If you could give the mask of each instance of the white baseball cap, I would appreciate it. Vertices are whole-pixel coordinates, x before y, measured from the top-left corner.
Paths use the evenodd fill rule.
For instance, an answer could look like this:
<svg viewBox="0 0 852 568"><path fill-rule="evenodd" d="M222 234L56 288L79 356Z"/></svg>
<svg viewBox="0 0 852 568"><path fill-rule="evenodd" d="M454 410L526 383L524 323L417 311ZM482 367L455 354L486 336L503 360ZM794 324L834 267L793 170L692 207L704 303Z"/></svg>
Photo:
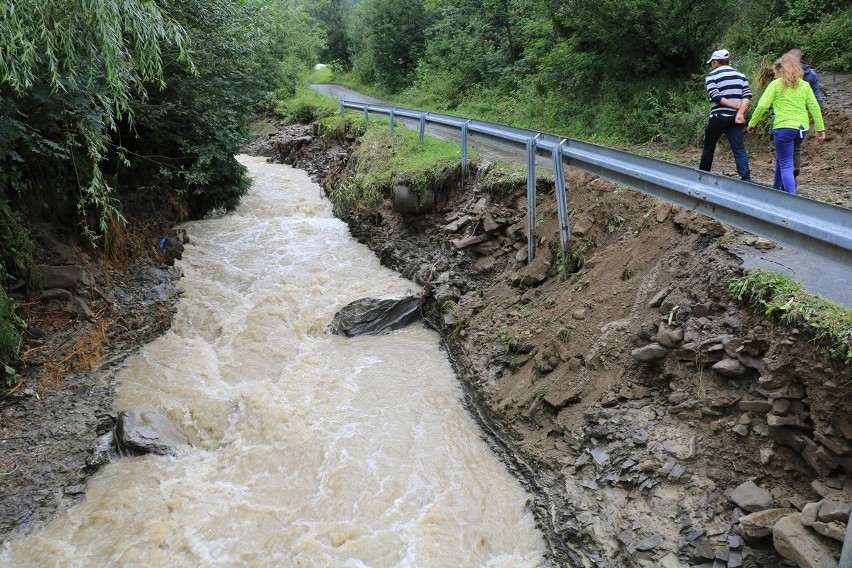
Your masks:
<svg viewBox="0 0 852 568"><path fill-rule="evenodd" d="M724 49L720 49L713 52L710 58L706 63L708 64L715 60L726 60L730 59L730 54L728 50Z"/></svg>

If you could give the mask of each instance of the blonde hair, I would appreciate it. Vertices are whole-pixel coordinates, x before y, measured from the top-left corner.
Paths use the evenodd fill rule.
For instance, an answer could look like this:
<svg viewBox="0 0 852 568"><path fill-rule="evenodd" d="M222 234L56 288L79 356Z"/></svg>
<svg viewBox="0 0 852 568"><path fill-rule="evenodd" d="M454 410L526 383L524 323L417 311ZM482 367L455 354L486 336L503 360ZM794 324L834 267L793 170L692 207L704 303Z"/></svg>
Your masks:
<svg viewBox="0 0 852 568"><path fill-rule="evenodd" d="M755 84L756 88L760 90L764 90L769 83L775 78L772 65L765 65L759 70Z"/></svg>
<svg viewBox="0 0 852 568"><path fill-rule="evenodd" d="M796 48L795 48L788 51L787 54L797 58L800 62L803 58L803 53L800 49Z"/></svg>
<svg viewBox="0 0 852 568"><path fill-rule="evenodd" d="M786 53L774 63L773 68L782 82L781 87L781 93L788 87L796 88L803 76L803 70L799 59L789 53Z"/></svg>

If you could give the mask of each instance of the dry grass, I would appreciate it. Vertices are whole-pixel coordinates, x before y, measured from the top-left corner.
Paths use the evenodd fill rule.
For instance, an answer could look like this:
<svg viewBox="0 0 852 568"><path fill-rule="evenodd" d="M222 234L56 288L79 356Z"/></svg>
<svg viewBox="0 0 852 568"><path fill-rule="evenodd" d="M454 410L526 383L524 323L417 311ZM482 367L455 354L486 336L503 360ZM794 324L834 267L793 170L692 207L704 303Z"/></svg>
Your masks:
<svg viewBox="0 0 852 568"><path fill-rule="evenodd" d="M74 371L88 371L99 365L110 342L107 336L108 323L103 319L96 319L81 326L77 316L65 308L42 313L31 322L31 329L38 335L55 338L54 342L39 345L29 348L20 355L20 360L29 370L30 377L35 378L34 382L37 392L43 395L50 390L58 389L64 385L68 373ZM105 308L99 311L98 317L103 315Z"/></svg>

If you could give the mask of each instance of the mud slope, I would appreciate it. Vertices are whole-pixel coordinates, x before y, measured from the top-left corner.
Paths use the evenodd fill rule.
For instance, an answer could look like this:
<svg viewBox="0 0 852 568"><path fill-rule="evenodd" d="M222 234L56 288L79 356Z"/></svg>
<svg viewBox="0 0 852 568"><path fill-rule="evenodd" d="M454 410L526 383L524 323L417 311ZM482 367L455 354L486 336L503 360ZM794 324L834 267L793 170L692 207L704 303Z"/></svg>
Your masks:
<svg viewBox="0 0 852 568"><path fill-rule="evenodd" d="M770 537L739 518L755 510L788 515L810 503L847 503L852 495L851 368L826 359L816 348L810 330L782 327L774 320L749 313L731 299L726 287L742 270L730 247L771 246L766 241L583 173L569 170L566 175L571 208L572 254L559 255L553 184L539 181L535 261L526 263L526 188L503 184L487 185L480 175L445 197L435 214L400 215L387 203L347 220L354 235L373 249L384 263L426 287L425 318L442 334L471 406L498 452L536 496L537 517L550 542L554 565L611 567L700 565L724 558L724 566L782 566ZM276 157L312 170L320 180L327 172L316 164L341 156L341 148ZM838 557L841 543L809 529L808 537L820 543L829 557ZM333 166L324 184L332 200L341 169ZM765 502L756 506L741 495L752 488L751 480Z"/></svg>

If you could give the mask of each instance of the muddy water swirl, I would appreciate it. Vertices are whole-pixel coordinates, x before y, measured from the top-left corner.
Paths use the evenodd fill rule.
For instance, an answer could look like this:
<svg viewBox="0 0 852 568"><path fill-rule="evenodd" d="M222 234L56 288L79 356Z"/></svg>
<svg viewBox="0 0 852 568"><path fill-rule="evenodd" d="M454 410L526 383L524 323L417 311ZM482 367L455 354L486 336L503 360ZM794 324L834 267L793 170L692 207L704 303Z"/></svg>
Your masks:
<svg viewBox="0 0 852 568"><path fill-rule="evenodd" d="M123 459L104 467L89 483L85 500L44 528L5 546L0 562L17 566L325 566L378 567L541 566L546 548L527 507L527 496L490 450L462 405L460 388L435 333L417 324L391 335L347 339L323 333L333 314L348 302L364 297L394 297L413 291L413 284L381 266L370 251L352 239L345 225L332 216L329 203L303 172L243 156L255 183L236 212L220 218L188 223L185 228L191 240L181 263L183 293L171 330L129 359L119 372L118 409L138 408L162 411L184 430L193 445L174 457L149 456Z"/></svg>

